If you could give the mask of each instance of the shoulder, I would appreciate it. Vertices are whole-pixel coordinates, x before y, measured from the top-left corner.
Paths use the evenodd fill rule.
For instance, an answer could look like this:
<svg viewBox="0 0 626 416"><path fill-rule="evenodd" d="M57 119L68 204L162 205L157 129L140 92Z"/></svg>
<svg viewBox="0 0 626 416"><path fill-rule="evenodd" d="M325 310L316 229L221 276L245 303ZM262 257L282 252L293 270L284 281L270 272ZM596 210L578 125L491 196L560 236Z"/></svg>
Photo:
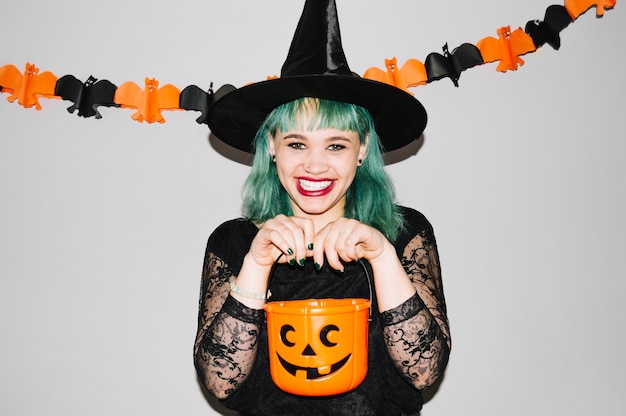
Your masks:
<svg viewBox="0 0 626 416"><path fill-rule="evenodd" d="M227 236L233 233L244 233L249 232L255 228L254 224L248 220L244 218L234 218L226 221L220 224L211 234L211 238L217 238Z"/></svg>
<svg viewBox="0 0 626 416"><path fill-rule="evenodd" d="M244 218L236 218L224 222L217 227L211 234L209 238L209 244L219 244L222 242L245 240L243 241L252 240L258 231L257 227L250 221Z"/></svg>
<svg viewBox="0 0 626 416"><path fill-rule="evenodd" d="M420 212L412 208L403 206L398 206L399 209L404 221L404 226L407 230L426 229L432 230L432 226L426 217Z"/></svg>
<svg viewBox="0 0 626 416"><path fill-rule="evenodd" d="M400 233L394 245L399 249L407 244L415 237L419 235L425 240L434 244L435 240L433 228L431 224L424 214L412 208L403 206L398 206L399 209L404 221L404 228Z"/></svg>
<svg viewBox="0 0 626 416"><path fill-rule="evenodd" d="M207 254L210 252L228 262L233 262L237 263L247 252L251 243L258 231L257 227L249 220L242 218L235 218L222 223L210 234L207 244L206 250Z"/></svg>

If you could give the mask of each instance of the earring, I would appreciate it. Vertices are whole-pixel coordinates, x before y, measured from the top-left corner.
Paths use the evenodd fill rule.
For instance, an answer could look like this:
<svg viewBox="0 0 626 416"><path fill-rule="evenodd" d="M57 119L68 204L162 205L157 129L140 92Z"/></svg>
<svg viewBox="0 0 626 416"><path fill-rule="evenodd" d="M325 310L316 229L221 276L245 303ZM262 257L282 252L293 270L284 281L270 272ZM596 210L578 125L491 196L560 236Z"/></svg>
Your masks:
<svg viewBox="0 0 626 416"><path fill-rule="evenodd" d="M361 160L363 159L358 159L358 166L361 166L363 161Z"/></svg>
<svg viewBox="0 0 626 416"><path fill-rule="evenodd" d="M276 156L274 155L272 155L272 161L275 162L276 160Z"/></svg>

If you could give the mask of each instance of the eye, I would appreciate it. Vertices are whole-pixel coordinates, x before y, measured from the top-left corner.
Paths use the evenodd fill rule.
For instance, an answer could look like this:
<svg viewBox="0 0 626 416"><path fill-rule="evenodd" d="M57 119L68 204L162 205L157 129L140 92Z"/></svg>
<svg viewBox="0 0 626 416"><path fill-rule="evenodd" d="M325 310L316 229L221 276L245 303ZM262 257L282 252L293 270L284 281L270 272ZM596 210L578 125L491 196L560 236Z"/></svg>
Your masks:
<svg viewBox="0 0 626 416"><path fill-rule="evenodd" d="M328 148L329 150L334 151L338 151L342 150L346 148L346 146L339 144L331 144Z"/></svg>
<svg viewBox="0 0 626 416"><path fill-rule="evenodd" d="M306 148L305 144L301 142L291 142L293 143L289 143L287 146L293 149L299 150L304 149Z"/></svg>
<svg viewBox="0 0 626 416"><path fill-rule="evenodd" d="M282 341L285 346L292 347L296 344L288 340L287 335L288 332L295 332L295 329L290 325L283 325L281 328L280 332L280 336Z"/></svg>
<svg viewBox="0 0 626 416"><path fill-rule="evenodd" d="M339 328L335 325L328 325L323 328L322 329L320 333L320 339L323 344L328 347L336 346L338 344L335 342L333 342L328 339L329 333L335 331L339 332Z"/></svg>

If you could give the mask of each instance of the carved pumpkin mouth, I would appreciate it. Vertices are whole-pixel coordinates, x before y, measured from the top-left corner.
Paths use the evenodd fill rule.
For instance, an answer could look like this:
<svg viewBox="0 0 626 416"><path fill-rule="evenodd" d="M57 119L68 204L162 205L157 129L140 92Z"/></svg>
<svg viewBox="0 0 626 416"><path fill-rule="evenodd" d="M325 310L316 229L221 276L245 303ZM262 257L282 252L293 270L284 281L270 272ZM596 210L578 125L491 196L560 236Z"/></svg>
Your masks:
<svg viewBox="0 0 626 416"><path fill-rule="evenodd" d="M352 354L349 354L337 363L331 365L330 368L328 366L315 368L298 366L290 363L285 360L277 353L280 363L287 372L295 377L301 378L305 378L308 380L312 380L331 375L343 367L350 358ZM325 371L329 369L331 371Z"/></svg>

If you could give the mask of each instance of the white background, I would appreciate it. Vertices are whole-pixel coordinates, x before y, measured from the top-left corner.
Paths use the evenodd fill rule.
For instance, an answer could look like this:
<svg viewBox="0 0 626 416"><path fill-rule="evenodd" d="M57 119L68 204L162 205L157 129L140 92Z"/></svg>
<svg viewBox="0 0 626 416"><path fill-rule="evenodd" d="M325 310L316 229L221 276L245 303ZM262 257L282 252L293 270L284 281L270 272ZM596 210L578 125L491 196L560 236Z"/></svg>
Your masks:
<svg viewBox="0 0 626 416"><path fill-rule="evenodd" d="M564 30L559 52L548 46L524 57L526 64L517 71L499 73L492 62L463 72L458 89L447 78L412 90L429 111L429 123L420 146L389 165L401 203L421 210L433 223L438 240L453 338L453 352L443 383L422 412L422 416L620 415L626 374L624 297L626 181L623 101L626 91L623 61L626 17L621 3L598 20L592 8ZM0 105L0 414L10 416L211 415L220 413L201 393L192 364L199 282L206 238L219 223L240 214L240 187L250 167L232 160L192 111L165 111L165 124L141 124L131 119L132 110L100 107L103 119L84 119L68 113L69 101L41 99L41 112L8 102L3 92ZM70 73L83 81L90 75L119 84L151 77L178 87L232 84L239 86L279 73L304 2L283 0L175 1L4 0L0 9L0 65L12 64L22 70L27 61L60 77ZM495 35L499 26L523 27L528 20L542 19L548 0L450 0L446 2L337 0L344 46L352 71L362 74L371 66L383 67L385 58L424 60L428 53Z"/></svg>

